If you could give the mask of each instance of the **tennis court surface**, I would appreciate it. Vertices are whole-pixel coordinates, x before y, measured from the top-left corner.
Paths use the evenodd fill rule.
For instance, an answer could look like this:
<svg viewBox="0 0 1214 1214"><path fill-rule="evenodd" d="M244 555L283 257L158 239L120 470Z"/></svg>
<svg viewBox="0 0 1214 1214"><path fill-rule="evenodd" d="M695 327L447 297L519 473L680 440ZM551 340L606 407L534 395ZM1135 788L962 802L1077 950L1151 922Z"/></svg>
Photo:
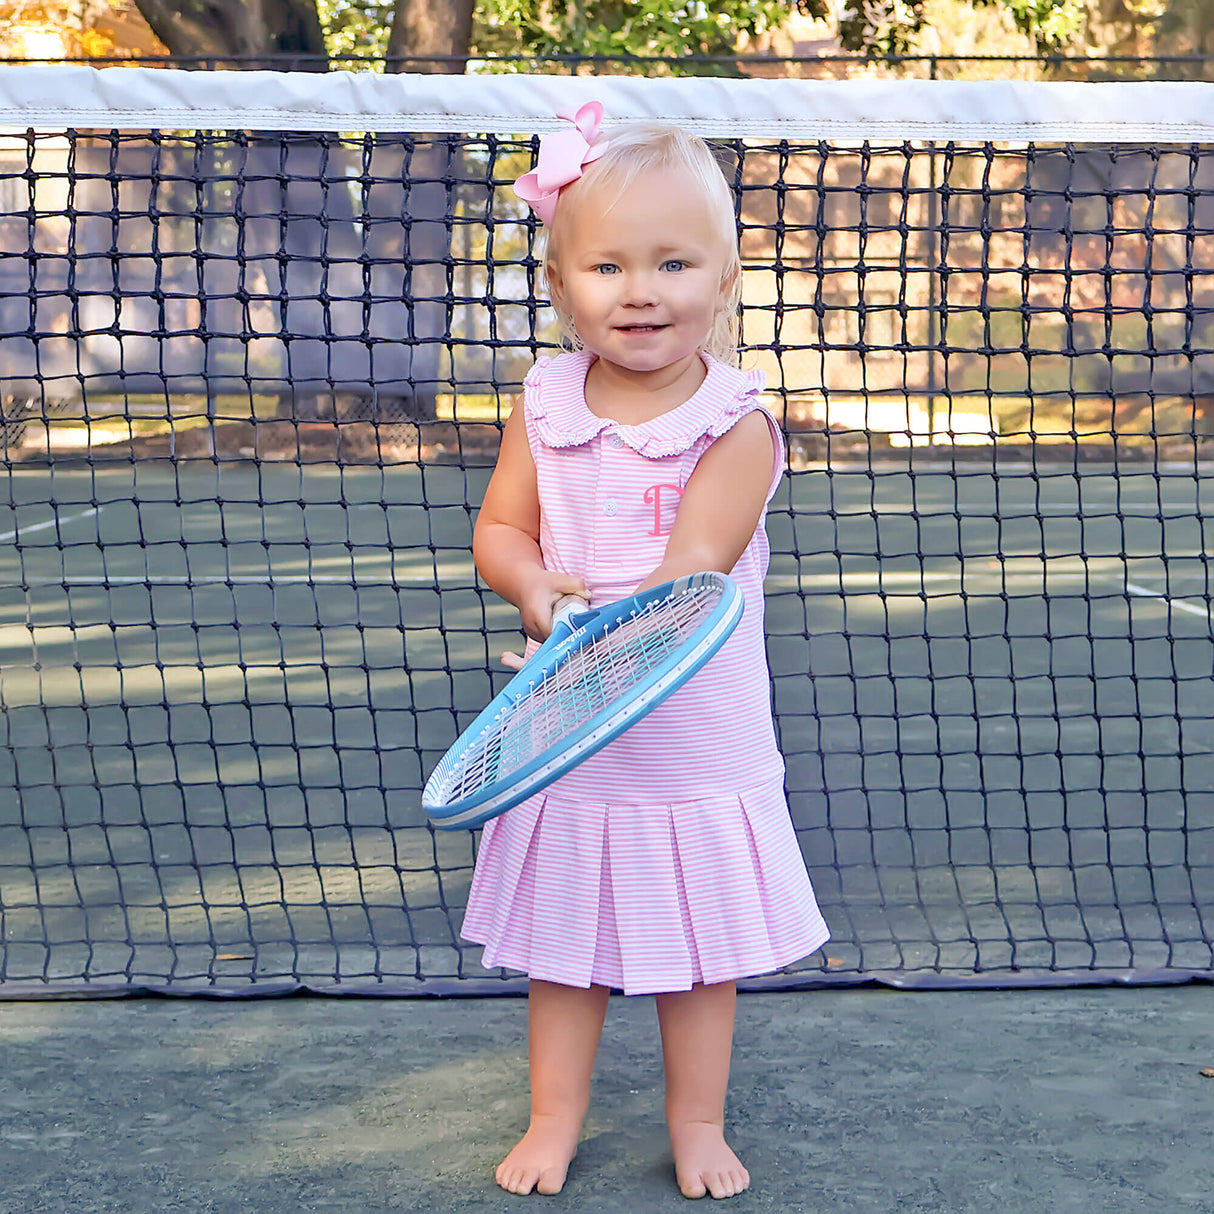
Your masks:
<svg viewBox="0 0 1214 1214"><path fill-rule="evenodd" d="M0 1160L3 1214L185 1212L192 1214L342 1214L500 1212L534 1205L581 1214L662 1213L690 1208L674 1187L662 1116L658 1039L651 1000L616 998L610 1006L585 1136L561 1196L513 1199L495 1188L492 1169L526 1126L525 1003L519 999L409 1000L303 998L236 1002L146 999L0 1004ZM1093 1214L1203 1214L1214 1209L1209 1169L1214 1083L1199 1073L1214 1062L1208 987L1193 985L1144 989L939 992L823 991L749 995L740 1000L730 1111L733 1140L752 1173L752 1189L729 1203L730 1210L854 1214Z"/></svg>

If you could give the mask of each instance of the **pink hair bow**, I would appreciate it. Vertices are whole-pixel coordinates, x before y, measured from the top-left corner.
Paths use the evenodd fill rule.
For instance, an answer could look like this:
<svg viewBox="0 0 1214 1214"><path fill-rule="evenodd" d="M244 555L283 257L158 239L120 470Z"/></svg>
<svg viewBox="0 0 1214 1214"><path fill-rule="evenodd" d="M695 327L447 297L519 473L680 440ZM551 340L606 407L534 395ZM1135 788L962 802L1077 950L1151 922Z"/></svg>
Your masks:
<svg viewBox="0 0 1214 1214"><path fill-rule="evenodd" d="M595 100L584 104L573 114L562 112L558 116L574 123L573 129L561 129L541 136L538 160L534 170L523 175L513 184L516 195L531 206L538 218L546 225L551 224L561 189L581 177L584 167L598 158L606 151L607 141L600 129L603 113L603 105Z"/></svg>

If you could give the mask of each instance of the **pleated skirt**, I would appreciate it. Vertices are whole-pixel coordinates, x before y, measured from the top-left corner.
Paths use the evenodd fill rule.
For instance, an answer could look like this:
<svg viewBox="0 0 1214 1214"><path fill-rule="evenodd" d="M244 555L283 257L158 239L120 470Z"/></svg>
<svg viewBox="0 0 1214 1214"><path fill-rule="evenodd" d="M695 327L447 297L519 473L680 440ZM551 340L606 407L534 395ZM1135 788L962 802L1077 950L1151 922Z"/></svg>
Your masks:
<svg viewBox="0 0 1214 1214"><path fill-rule="evenodd" d="M484 945L484 965L521 971L532 978L584 988L596 983L630 994L658 993L767 973L812 953L828 939L790 819L780 779L738 793L662 804L589 804L541 793L485 825L462 931L464 938Z"/></svg>

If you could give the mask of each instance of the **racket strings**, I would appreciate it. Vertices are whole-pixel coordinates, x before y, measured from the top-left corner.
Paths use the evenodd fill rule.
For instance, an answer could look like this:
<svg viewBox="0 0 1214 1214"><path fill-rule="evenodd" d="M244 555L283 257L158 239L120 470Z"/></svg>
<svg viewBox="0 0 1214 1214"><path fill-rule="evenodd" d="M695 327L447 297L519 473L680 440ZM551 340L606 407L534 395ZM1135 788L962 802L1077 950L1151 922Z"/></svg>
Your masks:
<svg viewBox="0 0 1214 1214"><path fill-rule="evenodd" d="M506 778L574 732L655 671L692 636L720 599L720 588L708 585L678 596L651 602L577 649L500 716L453 770L447 800L455 801Z"/></svg>

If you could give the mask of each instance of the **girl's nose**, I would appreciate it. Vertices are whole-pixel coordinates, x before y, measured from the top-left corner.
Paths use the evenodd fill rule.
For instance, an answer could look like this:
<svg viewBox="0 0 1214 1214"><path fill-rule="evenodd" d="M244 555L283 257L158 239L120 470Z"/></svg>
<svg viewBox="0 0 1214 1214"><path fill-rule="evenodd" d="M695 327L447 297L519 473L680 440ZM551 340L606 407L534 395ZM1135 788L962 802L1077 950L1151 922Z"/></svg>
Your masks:
<svg viewBox="0 0 1214 1214"><path fill-rule="evenodd" d="M657 286L655 276L647 273L636 273L628 275L626 282L624 300L628 306L649 306L657 302L658 298Z"/></svg>

